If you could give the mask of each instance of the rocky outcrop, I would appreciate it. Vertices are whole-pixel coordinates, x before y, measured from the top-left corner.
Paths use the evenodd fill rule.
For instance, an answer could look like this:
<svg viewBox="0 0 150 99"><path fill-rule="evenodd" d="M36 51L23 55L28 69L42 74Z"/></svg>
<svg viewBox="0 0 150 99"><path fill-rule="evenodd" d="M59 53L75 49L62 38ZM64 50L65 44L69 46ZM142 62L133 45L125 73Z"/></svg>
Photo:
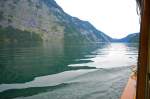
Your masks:
<svg viewBox="0 0 150 99"><path fill-rule="evenodd" d="M93 27L89 22L85 21L83 21L75 17L73 17L64 12L61 7L58 6L54 0L0 0L0 26L7 29L9 27L23 31L28 31L34 33L32 34L36 33L42 40L47 41L55 41L78 42L109 42L109 37L102 32Z"/></svg>

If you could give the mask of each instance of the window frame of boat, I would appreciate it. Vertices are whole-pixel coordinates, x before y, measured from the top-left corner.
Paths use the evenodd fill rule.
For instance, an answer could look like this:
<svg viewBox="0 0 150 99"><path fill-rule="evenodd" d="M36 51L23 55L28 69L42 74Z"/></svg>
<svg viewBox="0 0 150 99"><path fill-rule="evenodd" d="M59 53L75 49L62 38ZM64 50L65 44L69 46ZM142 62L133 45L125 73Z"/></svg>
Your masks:
<svg viewBox="0 0 150 99"><path fill-rule="evenodd" d="M150 0L140 0L138 1L143 1L143 2L142 6L143 5L141 17L141 21L140 36L140 43L139 50L138 67L137 84L137 86L136 99L149 99L150 97L148 95L149 91L148 93L149 86L150 87L148 83L149 81L149 76L150 70L149 72L150 62L149 58L150 54L150 34L149 36L150 30L150 10L149 8L150 4Z"/></svg>

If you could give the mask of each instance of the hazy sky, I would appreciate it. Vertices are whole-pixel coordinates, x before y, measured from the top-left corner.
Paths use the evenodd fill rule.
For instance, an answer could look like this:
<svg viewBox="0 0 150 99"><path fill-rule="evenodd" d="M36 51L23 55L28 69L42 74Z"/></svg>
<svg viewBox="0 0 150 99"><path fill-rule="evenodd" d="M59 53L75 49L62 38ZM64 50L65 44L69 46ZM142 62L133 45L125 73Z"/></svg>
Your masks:
<svg viewBox="0 0 150 99"><path fill-rule="evenodd" d="M81 20L85 20L88 21L94 25L97 29L102 31L108 35L114 38L121 38L131 33L134 33L139 31L139 18L136 11L136 4L135 0L55 0L63 9L65 12L73 16L80 18Z"/></svg>

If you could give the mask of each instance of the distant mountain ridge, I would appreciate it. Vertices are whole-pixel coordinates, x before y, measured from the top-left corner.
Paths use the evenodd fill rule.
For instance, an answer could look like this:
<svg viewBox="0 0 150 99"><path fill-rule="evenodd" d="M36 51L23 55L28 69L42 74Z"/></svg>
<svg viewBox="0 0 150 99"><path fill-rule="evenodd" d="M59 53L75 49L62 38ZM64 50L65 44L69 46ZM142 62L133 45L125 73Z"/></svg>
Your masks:
<svg viewBox="0 0 150 99"><path fill-rule="evenodd" d="M111 42L120 42L133 43L139 43L139 33L132 33L134 34L130 34L125 37L121 39L112 39Z"/></svg>
<svg viewBox="0 0 150 99"><path fill-rule="evenodd" d="M34 40L39 40L40 38L44 41L50 41L69 42L76 42L74 43L81 42L110 42L111 38L102 32L98 30L94 27L88 22L87 21L83 21L75 17L73 17L64 12L62 8L59 6L57 4L54 0L1 0L0 3L0 35L4 35L0 39L0 41L17 41L21 40L14 36L11 39L10 36L6 35L7 34L11 35L10 31L6 31L3 29L14 28L11 30L18 31L20 32L13 32L12 35L21 35L21 30L22 32L26 31L30 37L39 38ZM37 36L32 36L35 35Z"/></svg>

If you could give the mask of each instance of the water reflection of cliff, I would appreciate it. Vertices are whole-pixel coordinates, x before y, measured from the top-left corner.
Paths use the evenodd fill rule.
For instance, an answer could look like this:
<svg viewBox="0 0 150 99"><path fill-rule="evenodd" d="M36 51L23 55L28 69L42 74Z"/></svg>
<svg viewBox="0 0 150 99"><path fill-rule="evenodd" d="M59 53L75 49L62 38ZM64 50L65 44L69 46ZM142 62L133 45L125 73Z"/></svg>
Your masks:
<svg viewBox="0 0 150 99"><path fill-rule="evenodd" d="M1 72L0 79L0 83L12 83L14 82L21 83L32 80L36 77L39 76L48 75L57 73L62 72L67 70L84 69L89 69L93 67L88 67L84 66L80 67L69 67L68 65L73 63L77 63L88 62L88 60L86 61L75 61L76 59L80 59L84 58L85 55L90 55L92 51L96 50L96 49L105 47L105 44L98 44L100 43L94 44L77 44L79 45L74 44L70 44L64 45L64 43L62 42L54 42L56 43L49 42L51 43L37 44L27 44L23 45L11 44L6 44L0 45L0 66L1 64L0 71Z"/></svg>

